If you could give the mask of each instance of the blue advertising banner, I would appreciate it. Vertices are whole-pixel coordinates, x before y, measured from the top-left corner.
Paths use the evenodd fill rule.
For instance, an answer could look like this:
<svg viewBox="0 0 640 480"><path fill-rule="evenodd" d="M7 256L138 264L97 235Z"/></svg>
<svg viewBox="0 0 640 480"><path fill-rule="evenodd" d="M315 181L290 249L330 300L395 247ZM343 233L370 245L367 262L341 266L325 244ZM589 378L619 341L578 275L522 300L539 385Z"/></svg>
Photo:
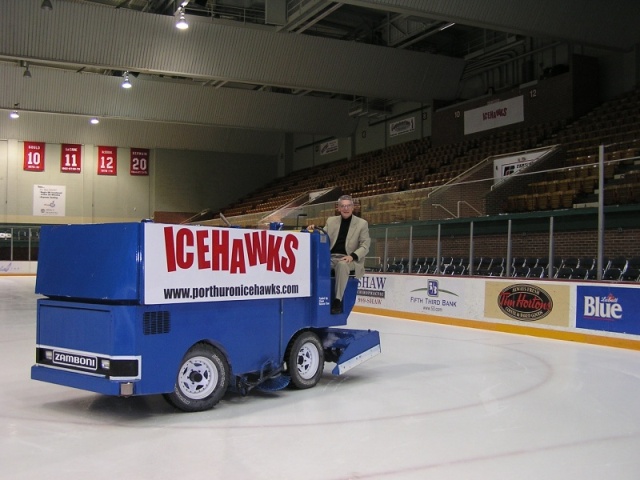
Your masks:
<svg viewBox="0 0 640 480"><path fill-rule="evenodd" d="M640 296L637 289L618 287L599 286L595 287L578 286L576 297L576 327L587 329L632 334L640 334Z"/></svg>

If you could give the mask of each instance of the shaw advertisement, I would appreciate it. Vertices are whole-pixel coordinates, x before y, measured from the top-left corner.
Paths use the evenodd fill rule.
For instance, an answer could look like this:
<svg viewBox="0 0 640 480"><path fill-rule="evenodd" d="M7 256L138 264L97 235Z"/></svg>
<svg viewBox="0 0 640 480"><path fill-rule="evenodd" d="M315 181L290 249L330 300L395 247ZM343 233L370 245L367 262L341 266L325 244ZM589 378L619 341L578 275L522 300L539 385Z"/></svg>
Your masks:
<svg viewBox="0 0 640 480"><path fill-rule="evenodd" d="M308 234L277 231L232 229L196 226L150 224L145 224L144 237L144 279L145 283L144 296L146 304L202 302L310 296L310 239Z"/></svg>

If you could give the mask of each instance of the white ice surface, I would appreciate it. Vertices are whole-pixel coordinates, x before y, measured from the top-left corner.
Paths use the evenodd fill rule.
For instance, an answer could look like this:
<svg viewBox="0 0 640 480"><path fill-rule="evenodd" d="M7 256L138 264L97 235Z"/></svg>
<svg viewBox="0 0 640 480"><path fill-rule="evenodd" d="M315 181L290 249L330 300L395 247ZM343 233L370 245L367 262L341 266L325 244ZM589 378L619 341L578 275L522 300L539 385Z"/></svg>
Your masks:
<svg viewBox="0 0 640 480"><path fill-rule="evenodd" d="M276 480L411 479L448 480L640 480L640 352L353 313L348 324L353 328L373 328L381 331L382 354L336 378L329 373L334 364L328 364L319 386L307 391L252 392L246 397L228 394L213 410L200 413L178 413L159 396L116 398L31 380L29 371L34 359L36 304L33 277L0 277L0 479L219 479Z"/></svg>

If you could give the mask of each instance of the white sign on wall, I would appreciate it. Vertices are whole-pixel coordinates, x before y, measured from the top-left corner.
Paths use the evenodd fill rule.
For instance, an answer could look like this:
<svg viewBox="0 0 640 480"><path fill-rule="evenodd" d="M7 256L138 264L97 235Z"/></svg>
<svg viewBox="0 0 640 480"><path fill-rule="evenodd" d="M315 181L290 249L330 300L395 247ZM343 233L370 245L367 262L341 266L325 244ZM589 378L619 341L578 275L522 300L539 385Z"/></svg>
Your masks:
<svg viewBox="0 0 640 480"><path fill-rule="evenodd" d="M504 178L517 173L521 170L527 167L539 159L551 150L550 148L530 152L520 153L516 155L505 156L494 159L494 184Z"/></svg>
<svg viewBox="0 0 640 480"><path fill-rule="evenodd" d="M510 99L494 103L478 108L470 110L464 112L464 134L466 135L517 123L524 121L524 110L523 97L519 96Z"/></svg>
<svg viewBox="0 0 640 480"><path fill-rule="evenodd" d="M33 190L33 216L54 216L65 217L66 190L66 186L38 185L34 185Z"/></svg>
<svg viewBox="0 0 640 480"><path fill-rule="evenodd" d="M389 136L392 137L403 134L409 133L415 131L415 117L409 117L389 124Z"/></svg>
<svg viewBox="0 0 640 480"><path fill-rule="evenodd" d="M338 139L334 139L329 141L321 143L320 146L320 150L319 148L320 155L326 155L337 152L339 150L339 146Z"/></svg>

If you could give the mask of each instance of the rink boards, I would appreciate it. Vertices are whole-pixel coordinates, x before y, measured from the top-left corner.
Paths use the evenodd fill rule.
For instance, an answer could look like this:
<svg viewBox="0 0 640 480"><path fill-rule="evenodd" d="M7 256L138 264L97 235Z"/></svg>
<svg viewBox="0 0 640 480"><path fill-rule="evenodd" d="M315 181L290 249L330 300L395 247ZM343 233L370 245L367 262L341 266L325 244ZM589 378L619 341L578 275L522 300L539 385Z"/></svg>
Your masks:
<svg viewBox="0 0 640 480"><path fill-rule="evenodd" d="M405 275L378 273L369 273L361 279L354 311L461 326L494 330L636 349L640 349L640 285L609 282L583 282L518 278Z"/></svg>

